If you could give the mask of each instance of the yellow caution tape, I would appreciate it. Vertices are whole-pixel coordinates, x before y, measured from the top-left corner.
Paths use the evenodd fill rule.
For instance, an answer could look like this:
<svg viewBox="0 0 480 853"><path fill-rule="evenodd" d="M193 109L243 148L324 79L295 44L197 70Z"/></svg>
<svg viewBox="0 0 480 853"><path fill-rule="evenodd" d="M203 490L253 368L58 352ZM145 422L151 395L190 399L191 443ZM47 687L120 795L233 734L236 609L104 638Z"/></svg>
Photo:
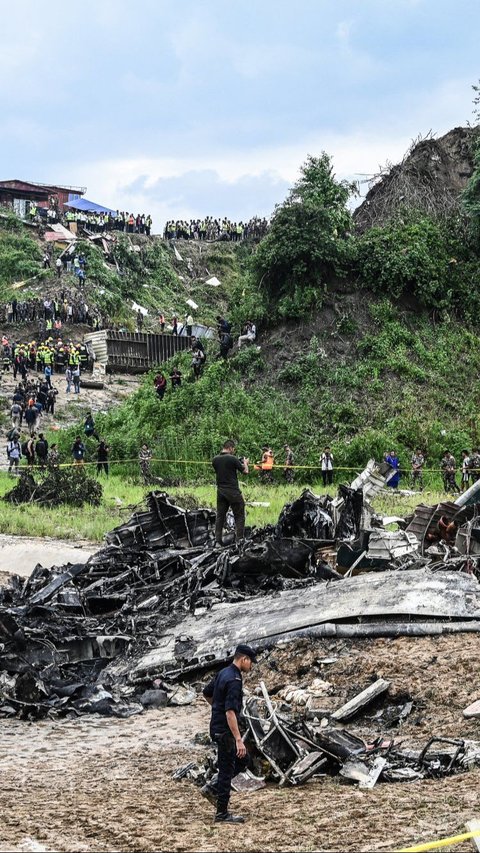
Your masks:
<svg viewBox="0 0 480 853"><path fill-rule="evenodd" d="M156 462L166 464L178 464L207 466L211 467L211 461L200 460L172 459L151 457L148 462ZM321 465L294 465L276 464L270 469L262 469L267 470L279 469L282 470L321 470ZM135 464L139 464L139 457L132 459L105 460L108 464L112 465ZM358 473L358 467L336 466L333 471L333 473L340 471ZM59 463L54 467L73 467L79 463L69 462L67 463ZM422 474L438 473L442 473L442 469L424 469ZM251 467L250 473L254 470L261 471L260 462L256 463L249 463ZM92 461L84 461L79 465L97 465L97 460ZM29 469L40 469L43 467L38 465L28 466ZM404 469L399 472L404 474L409 472ZM259 467L254 469L254 464Z"/></svg>
<svg viewBox="0 0 480 853"><path fill-rule="evenodd" d="M422 853L422 851L428 851L450 846L480 836L480 829L474 831L465 833L431 842L429 842L414 846L397 850L395 853Z"/></svg>

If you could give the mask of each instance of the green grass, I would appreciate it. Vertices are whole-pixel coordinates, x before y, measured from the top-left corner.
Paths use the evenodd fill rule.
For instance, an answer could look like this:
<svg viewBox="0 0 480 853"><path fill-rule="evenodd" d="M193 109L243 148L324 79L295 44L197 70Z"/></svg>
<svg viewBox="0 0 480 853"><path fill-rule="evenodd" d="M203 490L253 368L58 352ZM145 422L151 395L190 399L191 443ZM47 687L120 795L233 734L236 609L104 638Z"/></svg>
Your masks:
<svg viewBox="0 0 480 853"><path fill-rule="evenodd" d="M134 507L143 502L147 490L142 486L120 476L111 476L108 480L102 479L103 491L102 504L98 507L86 505L80 508L64 506L53 508L45 508L32 504L16 506L2 502L0 516L0 533L6 534L41 537L47 536L67 540L79 540L86 539L96 542L102 542L104 535L111 529L130 517ZM0 498L14 486L15 480L2 471L0 475Z"/></svg>

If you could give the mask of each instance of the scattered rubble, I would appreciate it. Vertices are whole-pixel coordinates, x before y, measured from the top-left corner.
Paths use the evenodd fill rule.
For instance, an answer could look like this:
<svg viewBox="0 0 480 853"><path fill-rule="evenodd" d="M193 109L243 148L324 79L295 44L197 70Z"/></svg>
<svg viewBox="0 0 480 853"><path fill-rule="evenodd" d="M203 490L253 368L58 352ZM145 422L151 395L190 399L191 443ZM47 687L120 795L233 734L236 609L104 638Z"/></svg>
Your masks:
<svg viewBox="0 0 480 853"><path fill-rule="evenodd" d="M182 509L161 492L151 492L147 507L107 535L105 547L85 562L47 570L38 565L26 581L15 576L9 585L0 589L0 714L17 714L27 717L88 712L129 715L166 702L180 705L195 700L196 690L181 682L194 674L224 663L245 637L261 650L297 638L421 635L480 630L479 562L475 497L477 489L459 503L427 509L421 505L402 531L387 532L367 501L387 483L393 469L371 462L349 487L341 486L338 497L316 496L308 490L282 510L277 525L248 531L246 541L217 548L214 541L215 512L205 508ZM457 532L442 544L441 554L430 553L430 537L445 514ZM308 714L317 706L326 684L317 683L303 703ZM371 688L357 702L374 699Z"/></svg>
<svg viewBox="0 0 480 853"><path fill-rule="evenodd" d="M246 733L243 738L247 749L251 774L259 785L271 780L281 786L303 784L315 776L337 776L349 782L357 783L361 789L371 789L378 781L395 782L441 777L463 772L480 763L480 742L462 739L430 738L421 749L408 748L394 738L374 737L372 741L366 740L355 733L336 725L343 716L333 713L322 719L307 717L305 711L281 701L272 700L262 680L256 692L244 700L243 717ZM203 767L192 762L174 772L174 779L189 778L200 786L208 783L214 787L216 779L216 762L214 752L208 755ZM389 686L388 682L379 680L354 698L358 710L365 705L364 699L367 693L370 699L385 699Z"/></svg>

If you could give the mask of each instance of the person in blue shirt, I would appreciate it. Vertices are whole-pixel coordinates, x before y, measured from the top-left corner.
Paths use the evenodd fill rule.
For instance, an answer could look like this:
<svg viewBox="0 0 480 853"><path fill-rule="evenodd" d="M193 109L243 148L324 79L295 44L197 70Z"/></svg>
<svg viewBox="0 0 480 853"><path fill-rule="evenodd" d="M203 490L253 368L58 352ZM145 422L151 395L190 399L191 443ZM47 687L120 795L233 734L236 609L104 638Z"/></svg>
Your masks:
<svg viewBox="0 0 480 853"><path fill-rule="evenodd" d="M392 467L396 469L396 473L388 480L387 486L391 488L396 488L398 487L401 475L400 468L400 462L397 455L395 451L391 451L385 455L385 461Z"/></svg>
<svg viewBox="0 0 480 853"><path fill-rule="evenodd" d="M77 436L73 445L72 446L71 451L75 465L84 465L85 450L85 446L82 441L80 436Z"/></svg>
<svg viewBox="0 0 480 853"><path fill-rule="evenodd" d="M216 785L208 784L202 788L202 794L212 800L216 797L217 807L215 823L244 823L244 818L228 811L231 788L231 782L235 775L244 770L247 762L246 748L240 734L238 722L243 700L242 673L248 673L256 659L256 651L246 644L241 644L236 647L232 664L221 670L204 688L203 695L212 708L210 731L211 738L217 744L218 754L218 780Z"/></svg>

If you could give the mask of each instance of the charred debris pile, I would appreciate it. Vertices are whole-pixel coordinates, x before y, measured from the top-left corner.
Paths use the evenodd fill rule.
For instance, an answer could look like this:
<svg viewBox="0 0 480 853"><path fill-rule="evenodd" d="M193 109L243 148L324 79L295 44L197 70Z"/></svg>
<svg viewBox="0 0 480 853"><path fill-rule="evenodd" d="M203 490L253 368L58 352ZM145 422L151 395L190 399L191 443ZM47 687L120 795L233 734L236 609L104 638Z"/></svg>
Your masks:
<svg viewBox="0 0 480 853"><path fill-rule="evenodd" d="M433 736L419 747L410 748L397 736L402 724L415 710L415 699L390 693L390 681L379 678L346 703L336 708L325 710L325 704L331 706L332 683L317 677L307 689L287 684L272 697L262 680L256 693L246 696L243 707L244 742L247 748L248 768L233 779L232 786L235 791L255 790L264 787L267 781L275 782L281 786L303 784L313 777L334 776L347 783L357 784L362 789L372 789L377 782L406 782L429 778L440 778L464 772L480 763L480 741ZM216 754L208 752L203 765L192 761L175 771L173 777L178 780L187 778L200 786L215 790L217 778ZM358 724L358 717L362 717L361 734L349 727Z"/></svg>
<svg viewBox="0 0 480 853"><path fill-rule="evenodd" d="M283 509L276 525L250 531L243 543L214 548L215 512L209 509L185 510L175 505L164 492L151 492L147 508L107 535L105 547L86 562L47 570L38 565L27 580L15 577L0 592L0 714L32 718L55 714L96 712L124 716L140 712L144 706L192 702L196 692L178 682L224 662L245 637L260 650L297 637L393 636L480 630L480 522L476 513L477 483L456 501L429 507L421 504L410 519L396 519L398 530L389 530L371 508L370 501L385 485L394 470L371 461L362 473L333 499L306 491Z"/></svg>

